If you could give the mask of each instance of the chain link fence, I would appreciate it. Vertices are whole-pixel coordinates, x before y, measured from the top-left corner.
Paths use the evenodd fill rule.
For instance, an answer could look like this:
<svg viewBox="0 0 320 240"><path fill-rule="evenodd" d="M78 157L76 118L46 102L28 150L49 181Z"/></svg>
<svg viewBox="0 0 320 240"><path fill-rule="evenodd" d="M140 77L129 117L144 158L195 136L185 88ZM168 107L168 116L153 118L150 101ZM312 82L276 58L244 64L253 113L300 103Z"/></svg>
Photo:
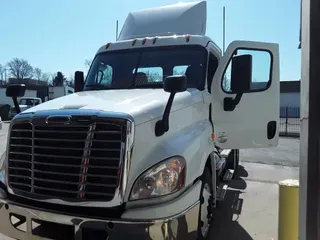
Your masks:
<svg viewBox="0 0 320 240"><path fill-rule="evenodd" d="M280 107L280 136L300 137L300 107L295 107L287 106L285 107Z"/></svg>

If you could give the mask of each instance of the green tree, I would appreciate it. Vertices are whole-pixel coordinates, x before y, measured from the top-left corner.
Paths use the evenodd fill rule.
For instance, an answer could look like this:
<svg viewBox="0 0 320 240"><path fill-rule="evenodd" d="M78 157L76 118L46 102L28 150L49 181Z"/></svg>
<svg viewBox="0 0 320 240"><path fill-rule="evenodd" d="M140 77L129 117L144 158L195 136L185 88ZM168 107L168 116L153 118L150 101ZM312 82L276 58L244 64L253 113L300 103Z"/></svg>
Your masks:
<svg viewBox="0 0 320 240"><path fill-rule="evenodd" d="M64 86L64 84L66 80L66 79L62 72L57 72L57 74L53 80L53 86Z"/></svg>

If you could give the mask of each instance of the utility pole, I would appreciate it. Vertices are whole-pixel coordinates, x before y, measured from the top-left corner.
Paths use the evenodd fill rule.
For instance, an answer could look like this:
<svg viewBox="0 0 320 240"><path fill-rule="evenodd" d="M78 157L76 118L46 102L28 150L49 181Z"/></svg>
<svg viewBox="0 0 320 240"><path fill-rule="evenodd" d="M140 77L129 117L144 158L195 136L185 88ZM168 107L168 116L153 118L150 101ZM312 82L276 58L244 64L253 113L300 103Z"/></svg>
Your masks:
<svg viewBox="0 0 320 240"><path fill-rule="evenodd" d="M118 19L116 22L116 42L118 39Z"/></svg>
<svg viewBox="0 0 320 240"><path fill-rule="evenodd" d="M223 54L224 56L225 48L225 6L223 6Z"/></svg>

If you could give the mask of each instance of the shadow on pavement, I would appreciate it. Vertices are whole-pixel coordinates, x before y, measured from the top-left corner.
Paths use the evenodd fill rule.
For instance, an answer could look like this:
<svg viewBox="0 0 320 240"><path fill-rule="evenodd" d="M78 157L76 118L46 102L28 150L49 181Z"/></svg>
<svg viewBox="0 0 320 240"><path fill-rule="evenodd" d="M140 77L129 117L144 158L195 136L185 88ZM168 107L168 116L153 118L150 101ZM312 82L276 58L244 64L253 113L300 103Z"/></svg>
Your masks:
<svg viewBox="0 0 320 240"><path fill-rule="evenodd" d="M211 232L208 240L215 239L220 240L232 240L236 239L247 240L253 240L249 233L239 224L238 220L241 214L243 202L243 199L241 198L242 190L246 189L247 186L245 181L241 178L249 176L247 172L241 165L239 168L234 179L229 186L230 186L226 194L224 201L219 203L214 215L214 223L213 221Z"/></svg>

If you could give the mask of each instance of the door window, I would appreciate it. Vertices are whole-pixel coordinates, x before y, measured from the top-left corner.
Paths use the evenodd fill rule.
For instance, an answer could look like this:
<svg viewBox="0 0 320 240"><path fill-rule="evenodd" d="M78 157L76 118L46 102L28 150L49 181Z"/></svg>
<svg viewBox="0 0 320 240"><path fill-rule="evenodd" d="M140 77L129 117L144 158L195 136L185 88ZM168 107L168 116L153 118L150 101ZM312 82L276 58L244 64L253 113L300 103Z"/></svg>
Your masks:
<svg viewBox="0 0 320 240"><path fill-rule="evenodd" d="M251 50L237 49L233 55L233 56L240 55L248 54L252 56L252 76L250 86L250 91L252 92L263 91L267 89L270 85L271 81L271 76L272 60L271 55L268 51L258 50ZM230 81L231 77L232 59L229 63L227 68L223 77L222 86L223 90L228 93L232 93Z"/></svg>

